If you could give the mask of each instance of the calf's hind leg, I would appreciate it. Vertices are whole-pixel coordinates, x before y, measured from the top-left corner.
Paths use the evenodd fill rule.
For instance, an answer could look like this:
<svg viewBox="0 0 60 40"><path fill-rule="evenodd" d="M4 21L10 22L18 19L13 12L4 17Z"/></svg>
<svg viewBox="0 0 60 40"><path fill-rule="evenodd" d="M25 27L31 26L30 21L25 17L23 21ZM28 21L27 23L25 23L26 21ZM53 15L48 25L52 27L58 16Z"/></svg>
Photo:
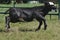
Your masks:
<svg viewBox="0 0 60 40"><path fill-rule="evenodd" d="M7 16L5 18L5 22L6 26L5 24L6 30L7 32L10 28L10 24L9 26L10 22L10 18L11 17Z"/></svg>

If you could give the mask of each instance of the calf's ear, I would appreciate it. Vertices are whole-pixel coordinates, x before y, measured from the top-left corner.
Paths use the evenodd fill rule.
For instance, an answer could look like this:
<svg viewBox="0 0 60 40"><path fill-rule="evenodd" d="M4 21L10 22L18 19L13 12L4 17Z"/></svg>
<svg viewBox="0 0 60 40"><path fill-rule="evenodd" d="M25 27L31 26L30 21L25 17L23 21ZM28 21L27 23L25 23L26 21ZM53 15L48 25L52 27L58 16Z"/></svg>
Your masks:
<svg viewBox="0 0 60 40"><path fill-rule="evenodd" d="M45 1L44 4L46 6L50 5L49 2Z"/></svg>

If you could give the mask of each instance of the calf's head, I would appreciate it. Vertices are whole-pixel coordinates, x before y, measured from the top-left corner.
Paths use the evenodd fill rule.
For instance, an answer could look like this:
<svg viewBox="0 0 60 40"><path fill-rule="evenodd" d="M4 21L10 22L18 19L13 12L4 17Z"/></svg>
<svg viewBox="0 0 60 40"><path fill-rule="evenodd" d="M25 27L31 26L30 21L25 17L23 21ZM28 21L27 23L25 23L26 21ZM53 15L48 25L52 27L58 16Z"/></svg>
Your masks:
<svg viewBox="0 0 60 40"><path fill-rule="evenodd" d="M51 11L51 10L55 10L56 13L57 9L57 8L53 2L45 2L45 6Z"/></svg>

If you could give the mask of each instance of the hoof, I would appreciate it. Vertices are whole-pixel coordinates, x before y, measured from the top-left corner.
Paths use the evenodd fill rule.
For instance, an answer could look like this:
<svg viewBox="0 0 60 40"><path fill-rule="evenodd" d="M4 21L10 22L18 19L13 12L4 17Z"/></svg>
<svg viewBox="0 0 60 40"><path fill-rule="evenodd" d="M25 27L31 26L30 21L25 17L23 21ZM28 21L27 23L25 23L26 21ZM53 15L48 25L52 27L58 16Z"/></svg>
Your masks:
<svg viewBox="0 0 60 40"><path fill-rule="evenodd" d="M46 28L43 29L46 30Z"/></svg>
<svg viewBox="0 0 60 40"><path fill-rule="evenodd" d="M44 30L48 29L47 28L47 25L45 25Z"/></svg>
<svg viewBox="0 0 60 40"><path fill-rule="evenodd" d="M5 31L5 32L9 32L10 30L10 28L6 28Z"/></svg>

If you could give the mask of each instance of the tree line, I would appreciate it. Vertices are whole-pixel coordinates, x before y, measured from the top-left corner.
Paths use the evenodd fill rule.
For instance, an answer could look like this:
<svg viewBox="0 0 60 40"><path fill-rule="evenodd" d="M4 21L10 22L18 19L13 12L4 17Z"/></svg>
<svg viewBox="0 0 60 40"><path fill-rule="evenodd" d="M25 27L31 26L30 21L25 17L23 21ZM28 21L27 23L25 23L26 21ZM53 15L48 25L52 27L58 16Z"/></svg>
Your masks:
<svg viewBox="0 0 60 40"><path fill-rule="evenodd" d="M1 3L5 4L9 4L13 1L15 1L17 3L27 3L29 1L34 1L34 0L0 0L0 4L3 4ZM57 0L35 0L36 1L38 1L42 3L45 1L51 1L57 3Z"/></svg>

